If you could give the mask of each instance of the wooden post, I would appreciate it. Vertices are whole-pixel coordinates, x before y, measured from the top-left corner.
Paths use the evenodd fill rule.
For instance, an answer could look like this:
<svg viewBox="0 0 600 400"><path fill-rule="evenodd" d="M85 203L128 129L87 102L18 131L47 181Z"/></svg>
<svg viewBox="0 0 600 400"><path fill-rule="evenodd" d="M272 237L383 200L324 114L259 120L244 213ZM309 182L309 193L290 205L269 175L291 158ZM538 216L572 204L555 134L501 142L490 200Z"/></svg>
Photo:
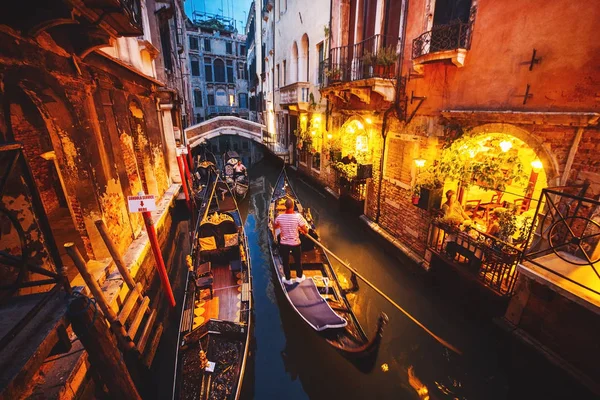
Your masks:
<svg viewBox="0 0 600 400"><path fill-rule="evenodd" d="M182 180L182 188L185 195L187 205L190 212L193 212L191 204L190 193L188 193L188 188L186 175L184 170L185 168L183 162L181 154L180 156L177 156L178 165L180 173Z"/></svg>
<svg viewBox="0 0 600 400"><path fill-rule="evenodd" d="M136 285L134 280L126 266L124 261L115 245L109 236L105 225L102 219L99 219L94 222L114 261L124 281L127 285L130 290L136 290Z"/></svg>
<svg viewBox="0 0 600 400"><path fill-rule="evenodd" d="M123 357L118 348L115 340L97 309L89 303L91 299L81 296L76 298L69 304L69 314L73 329L84 346L88 354L91 364L100 376L101 382L96 383L106 385L112 398L125 399L141 399L127 368Z"/></svg>
<svg viewBox="0 0 600 400"><path fill-rule="evenodd" d="M104 297L98 284L88 271L84 260L79 251L73 242L64 243L64 246L69 256L73 259L74 263L102 311L110 323L112 328L120 342L124 350L134 349L135 345L132 341L128 339L128 336L123 325L119 323L117 316Z"/></svg>
<svg viewBox="0 0 600 400"><path fill-rule="evenodd" d="M166 297L171 307L175 307L176 303L174 297L162 255L155 228L151 216L151 212L146 211L142 213L153 254L155 258L155 265Z"/></svg>

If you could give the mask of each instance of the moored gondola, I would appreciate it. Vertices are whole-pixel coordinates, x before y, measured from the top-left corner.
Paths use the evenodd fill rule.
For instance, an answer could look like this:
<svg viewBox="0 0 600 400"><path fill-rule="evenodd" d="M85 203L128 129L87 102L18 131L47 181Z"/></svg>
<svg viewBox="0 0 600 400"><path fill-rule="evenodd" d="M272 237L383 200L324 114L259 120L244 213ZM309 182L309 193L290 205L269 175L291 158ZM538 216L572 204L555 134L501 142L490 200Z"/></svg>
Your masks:
<svg viewBox="0 0 600 400"><path fill-rule="evenodd" d="M234 151L227 151L223 156L223 173L227 183L238 198L245 198L249 186L249 182L247 172L245 169L241 172L236 172L236 166L241 160L240 155Z"/></svg>
<svg viewBox="0 0 600 400"><path fill-rule="evenodd" d="M355 277L350 278L354 287L347 289L342 287L326 253L311 241L301 235L302 263L306 279L300 282L295 281L291 284L284 283L285 276L279 250L277 232L272 230L276 217L285 210L285 200L291 198L295 203L295 210L304 216L310 227L308 235L318 239L310 209L303 208L297 196L291 187L284 169L280 175L274 189L269 209L269 247L277 280L291 307L305 323L317 332L331 345L347 357L358 362L362 360L374 360L373 356L378 348L383 332L383 328L387 321L387 316L382 313L378 321L376 332L372 337L368 337L354 313L346 296L348 292L357 290L358 285Z"/></svg>
<svg viewBox="0 0 600 400"><path fill-rule="evenodd" d="M242 221L234 196L226 183L217 177L207 202L201 212L198 225L195 231L191 255L187 259L189 272L180 325L180 337L178 345L173 399L239 399L248 357L252 319L251 268L247 242Z"/></svg>

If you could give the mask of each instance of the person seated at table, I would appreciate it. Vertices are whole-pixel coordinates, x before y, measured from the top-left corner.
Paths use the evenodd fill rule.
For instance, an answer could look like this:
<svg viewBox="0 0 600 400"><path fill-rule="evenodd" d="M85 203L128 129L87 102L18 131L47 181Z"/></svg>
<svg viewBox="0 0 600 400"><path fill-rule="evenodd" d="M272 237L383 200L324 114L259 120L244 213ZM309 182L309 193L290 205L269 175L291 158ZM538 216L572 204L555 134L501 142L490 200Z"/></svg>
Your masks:
<svg viewBox="0 0 600 400"><path fill-rule="evenodd" d="M352 152L351 152L342 158L341 162L344 164L358 163Z"/></svg>
<svg viewBox="0 0 600 400"><path fill-rule="evenodd" d="M500 233L499 213L494 210L491 215L490 218L490 223L486 232L488 235L498 237L499 231Z"/></svg>
<svg viewBox="0 0 600 400"><path fill-rule="evenodd" d="M456 199L456 192L453 190L447 190L446 195L447 200L441 207L441 209L444 214L444 218L455 220L459 220L461 224L467 221L471 221L469 217L465 212L461 205Z"/></svg>

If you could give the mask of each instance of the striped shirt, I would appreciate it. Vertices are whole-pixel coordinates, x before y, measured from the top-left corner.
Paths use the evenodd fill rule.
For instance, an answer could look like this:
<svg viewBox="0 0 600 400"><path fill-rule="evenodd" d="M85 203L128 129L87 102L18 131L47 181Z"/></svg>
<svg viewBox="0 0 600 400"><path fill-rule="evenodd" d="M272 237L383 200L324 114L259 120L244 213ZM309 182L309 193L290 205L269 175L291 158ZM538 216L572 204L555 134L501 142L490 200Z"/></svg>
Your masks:
<svg viewBox="0 0 600 400"><path fill-rule="evenodd" d="M283 213L276 218L275 223L279 225L281 235L280 238L280 243L286 245L293 246L300 245L301 243L299 235L299 227L302 226L309 228L308 224L302 215L298 213L286 214L288 213Z"/></svg>

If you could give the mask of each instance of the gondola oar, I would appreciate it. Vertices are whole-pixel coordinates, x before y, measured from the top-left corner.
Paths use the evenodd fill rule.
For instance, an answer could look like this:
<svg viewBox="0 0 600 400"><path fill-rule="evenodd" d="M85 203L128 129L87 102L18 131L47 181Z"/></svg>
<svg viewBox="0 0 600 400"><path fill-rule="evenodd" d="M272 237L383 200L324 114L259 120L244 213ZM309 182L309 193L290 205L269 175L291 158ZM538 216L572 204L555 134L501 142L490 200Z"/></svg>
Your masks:
<svg viewBox="0 0 600 400"><path fill-rule="evenodd" d="M332 256L346 268L357 276L380 295L405 315L416 324L430 335L441 344L451 350L462 356L462 352L452 345L432 332L420 322L401 307L388 296L355 270L348 265L335 254L320 242L309 235L304 235L307 237Z"/></svg>

